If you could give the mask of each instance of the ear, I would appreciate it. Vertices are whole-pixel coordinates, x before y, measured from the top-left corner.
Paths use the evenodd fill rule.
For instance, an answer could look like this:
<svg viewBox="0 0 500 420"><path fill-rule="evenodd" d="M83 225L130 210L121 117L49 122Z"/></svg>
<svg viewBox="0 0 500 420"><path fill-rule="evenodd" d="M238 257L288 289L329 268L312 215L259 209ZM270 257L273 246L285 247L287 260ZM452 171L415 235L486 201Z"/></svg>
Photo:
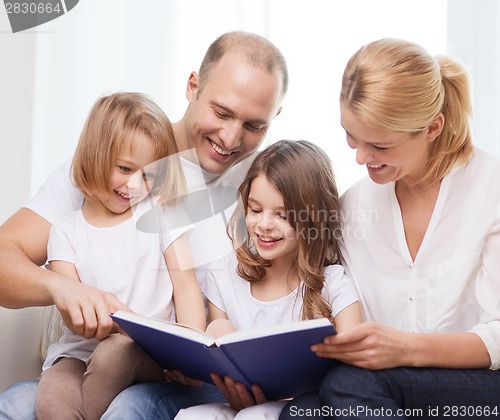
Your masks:
<svg viewBox="0 0 500 420"><path fill-rule="evenodd" d="M186 96L189 102L190 102L194 99L195 99L198 92L199 84L199 76L194 70L190 75L188 79L188 81L186 89Z"/></svg>
<svg viewBox="0 0 500 420"><path fill-rule="evenodd" d="M444 116L440 111L433 119L429 125L428 124L426 135L427 140L430 142L434 141L441 133L443 129L445 121L445 117Z"/></svg>
<svg viewBox="0 0 500 420"><path fill-rule="evenodd" d="M281 112L282 111L282 107L278 107L280 108L278 109L275 115L275 117L278 116Z"/></svg>

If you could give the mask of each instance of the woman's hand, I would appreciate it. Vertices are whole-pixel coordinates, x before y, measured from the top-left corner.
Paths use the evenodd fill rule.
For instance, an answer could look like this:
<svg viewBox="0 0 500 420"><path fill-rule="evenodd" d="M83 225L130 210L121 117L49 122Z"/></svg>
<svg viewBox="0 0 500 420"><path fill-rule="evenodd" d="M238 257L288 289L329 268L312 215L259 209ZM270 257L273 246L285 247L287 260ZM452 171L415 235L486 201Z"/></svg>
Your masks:
<svg viewBox="0 0 500 420"><path fill-rule="evenodd" d="M319 356L337 359L348 364L360 367L374 370L404 366L411 366L412 354L411 345L414 334L402 332L396 329L372 322L365 322L351 329L326 338L323 343L312 346L312 350Z"/></svg>
<svg viewBox="0 0 500 420"><path fill-rule="evenodd" d="M258 385L252 385L252 393L249 392L243 384L235 382L229 377L227 376L223 379L219 376L213 373L212 372L211 376L214 383L220 390L228 402L232 409L238 410L255 405L267 402L267 399L261 389Z"/></svg>

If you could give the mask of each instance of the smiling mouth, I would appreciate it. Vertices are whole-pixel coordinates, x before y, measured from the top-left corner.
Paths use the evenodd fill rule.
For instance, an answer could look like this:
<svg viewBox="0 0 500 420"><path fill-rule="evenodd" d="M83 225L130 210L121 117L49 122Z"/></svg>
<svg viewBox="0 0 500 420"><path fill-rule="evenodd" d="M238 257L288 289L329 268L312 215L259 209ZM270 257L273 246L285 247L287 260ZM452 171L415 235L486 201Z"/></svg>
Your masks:
<svg viewBox="0 0 500 420"><path fill-rule="evenodd" d="M119 191L115 190L114 189L115 194L116 194L123 198L127 200L131 200L133 197L134 196L127 195Z"/></svg>
<svg viewBox="0 0 500 420"><path fill-rule="evenodd" d="M264 236L257 235L258 239L262 242L267 243L274 243L279 241L283 238L264 237Z"/></svg>
<svg viewBox="0 0 500 420"><path fill-rule="evenodd" d="M232 154L234 152L230 151L227 151L218 146L217 144L210 140L210 143L214 151L223 156L228 156Z"/></svg>
<svg viewBox="0 0 500 420"><path fill-rule="evenodd" d="M387 165L384 164L376 165L371 165L367 164L368 167L372 169L379 169Z"/></svg>

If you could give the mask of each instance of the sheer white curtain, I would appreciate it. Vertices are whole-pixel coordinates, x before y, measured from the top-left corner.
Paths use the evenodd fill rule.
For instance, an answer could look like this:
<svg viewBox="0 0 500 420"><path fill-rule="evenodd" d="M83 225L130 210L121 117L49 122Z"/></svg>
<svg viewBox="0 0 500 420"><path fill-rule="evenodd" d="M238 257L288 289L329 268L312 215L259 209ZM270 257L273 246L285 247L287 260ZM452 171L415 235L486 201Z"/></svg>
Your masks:
<svg viewBox="0 0 500 420"><path fill-rule="evenodd" d="M197 69L208 44L223 32L238 29L256 32L268 37L282 50L288 62L290 74L290 89L283 105L283 111L277 118L267 138L267 143L283 138L295 139L304 138L320 144L333 159L342 191L365 174L355 163L353 153L346 146L338 115L338 93L341 74L347 60L362 44L381 37L400 37L420 43L434 54L447 52L447 37L454 53L469 66L474 79L476 112L475 129L479 143L494 151L499 149L498 86L499 37L497 33L498 11L497 1L443 0L352 0L346 1L316 0L174 0L84 0L67 15L38 28L36 51L31 193L35 192L55 167L71 156L87 113L95 99L104 93L119 90L137 90L149 94L162 106L173 122L181 117L187 103L184 92L189 72Z"/></svg>

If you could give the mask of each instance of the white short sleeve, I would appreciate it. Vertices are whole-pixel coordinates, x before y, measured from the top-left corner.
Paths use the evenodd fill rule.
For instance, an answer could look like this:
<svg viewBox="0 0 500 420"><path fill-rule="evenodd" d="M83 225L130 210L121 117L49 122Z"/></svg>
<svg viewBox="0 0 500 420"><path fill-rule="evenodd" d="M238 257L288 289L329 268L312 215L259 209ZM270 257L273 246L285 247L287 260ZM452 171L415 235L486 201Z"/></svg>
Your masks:
<svg viewBox="0 0 500 420"><path fill-rule="evenodd" d="M58 221L53 224L51 228L48 243L48 253L47 258L48 262L56 260L64 261L75 264L76 262L75 254L70 237L72 234L70 229L68 232L68 224L63 221Z"/></svg>
<svg viewBox="0 0 500 420"><path fill-rule="evenodd" d="M36 194L24 207L33 211L45 219L51 224L58 220L81 208L83 204L83 194L72 184L70 173L71 161L68 161L54 172L39 190Z"/></svg>
<svg viewBox="0 0 500 420"><path fill-rule="evenodd" d="M333 317L337 316L339 312L340 312L348 306L359 300L359 298L351 279L345 275L343 267L337 264L325 267L324 271L325 279L325 285L324 294L327 294L326 298L332 306L332 313Z"/></svg>

